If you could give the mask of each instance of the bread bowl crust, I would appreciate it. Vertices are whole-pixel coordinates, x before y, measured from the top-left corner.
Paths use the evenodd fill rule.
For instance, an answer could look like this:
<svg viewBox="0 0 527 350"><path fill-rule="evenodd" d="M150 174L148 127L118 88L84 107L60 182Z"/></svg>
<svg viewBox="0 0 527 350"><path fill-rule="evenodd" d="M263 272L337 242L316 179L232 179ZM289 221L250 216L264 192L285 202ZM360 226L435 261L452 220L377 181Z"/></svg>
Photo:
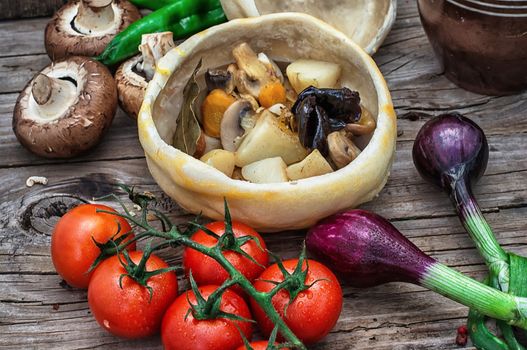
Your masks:
<svg viewBox="0 0 527 350"><path fill-rule="evenodd" d="M192 37L170 52L159 62L155 76L148 86L138 120L139 138L145 153L150 172L162 189L188 211L198 213L214 219L223 219L223 198L228 200L233 217L246 223L261 231L279 231L309 227L322 218L340 211L357 206L374 198L385 185L389 175L395 151L396 137L396 117L389 92L384 79L372 58L346 36L329 25L309 15L297 13L282 13L253 18L239 19L211 28ZM343 79L343 84L359 90L363 97L363 101L377 118L377 127L369 143L356 160L336 172L301 180L283 183L257 184L231 179L219 171L171 146L165 141L170 139L170 120L159 112L167 108L176 116L181 103L181 91L197 63L202 58L204 68L217 64L230 55L229 46L246 40L258 50L263 50L275 59L293 60L301 57L319 59L326 57L341 64L348 63L344 69L350 76L350 80ZM324 52L313 47L326 48Z"/></svg>

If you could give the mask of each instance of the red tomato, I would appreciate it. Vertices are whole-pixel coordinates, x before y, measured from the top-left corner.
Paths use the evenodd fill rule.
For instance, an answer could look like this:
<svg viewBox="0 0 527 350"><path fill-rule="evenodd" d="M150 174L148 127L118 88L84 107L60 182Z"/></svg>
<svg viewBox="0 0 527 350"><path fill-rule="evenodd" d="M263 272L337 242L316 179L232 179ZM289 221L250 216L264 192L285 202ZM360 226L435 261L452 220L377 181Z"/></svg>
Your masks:
<svg viewBox="0 0 527 350"><path fill-rule="evenodd" d="M229 274L213 259L191 248L185 248L183 255L183 264L186 274L191 270L192 274L198 285L205 285L209 284L220 285L229 278ZM260 242L261 249L253 239L242 246L242 250L252 257L256 261L263 266L267 266L269 258L263 238L254 230L250 227L242 223L234 221L232 224L234 237L253 236ZM261 274L264 269L240 254L232 251L224 251L224 255L230 263L248 279L252 282L255 279ZM217 243L217 239L200 230L192 236L192 240L207 247L212 247ZM225 233L225 223L217 221L206 225L207 228L220 236ZM234 288L236 292L240 293L240 289Z"/></svg>
<svg viewBox="0 0 527 350"><path fill-rule="evenodd" d="M96 204L82 204L67 212L57 223L52 234L51 243L51 255L53 263L58 274L71 286L79 288L87 288L93 272L87 273L91 265L100 254L100 250L93 242L92 238L101 243L105 243L117 233L120 225L120 231L116 238L131 231L129 223L121 217L110 214L96 212L96 210L116 211L108 206ZM135 242L129 246L127 250L135 250ZM130 239L134 236L130 234Z"/></svg>
<svg viewBox="0 0 527 350"><path fill-rule="evenodd" d="M161 333L163 345L165 350L233 350L243 344L243 340L236 326L242 331L247 339L251 339L252 333L252 324L248 322L235 321L222 318L207 320L197 320L193 317L192 313L188 313L190 306L189 302L195 306L196 300L195 294L191 291L187 291L176 299L167 311L163 319ZM224 312L240 316L244 318L251 319L251 314L248 306L244 299L232 291L228 289L222 296L220 305L220 309ZM219 286L209 285L200 287L199 291L206 300Z"/></svg>
<svg viewBox="0 0 527 350"><path fill-rule="evenodd" d="M309 269L304 284L309 285L316 281L310 288L300 293L297 297L287 308L286 316L284 316L284 309L290 300L289 291L281 290L273 297L272 302L274 307L298 338L306 344L312 344L320 340L329 333L336 323L341 312L343 299L341 287L335 275L325 266L315 260L308 260ZM264 271L254 284L255 288L259 291L266 292L270 291L275 285L264 280L281 282L285 279L277 264L273 264ZM265 313L255 301L251 299L251 305L254 316L264 334L269 335L274 326ZM289 273L293 272L298 263L298 259L291 259L283 262L284 266Z"/></svg>
<svg viewBox="0 0 527 350"><path fill-rule="evenodd" d="M267 350L268 344L269 344L268 341L258 341L250 343L251 348L254 350ZM235 350L247 350L248 348L244 345ZM281 350L289 350L289 348L281 348ZM275 343L275 345L278 345L278 343Z"/></svg>
<svg viewBox="0 0 527 350"><path fill-rule="evenodd" d="M117 336L127 338L141 338L150 336L159 332L160 327L164 313L177 296L177 275L172 271L153 276L148 279L147 285L152 288L152 296L147 288L139 284L130 277L123 277L122 282L122 289L119 284L120 275L127 273L116 255L105 260L96 268L89 285L88 292L88 300L90 308L96 320L104 329ZM155 255L151 255L146 264L146 270L151 271L169 267L164 261ZM129 253L132 261L138 265L144 252L135 251Z"/></svg>

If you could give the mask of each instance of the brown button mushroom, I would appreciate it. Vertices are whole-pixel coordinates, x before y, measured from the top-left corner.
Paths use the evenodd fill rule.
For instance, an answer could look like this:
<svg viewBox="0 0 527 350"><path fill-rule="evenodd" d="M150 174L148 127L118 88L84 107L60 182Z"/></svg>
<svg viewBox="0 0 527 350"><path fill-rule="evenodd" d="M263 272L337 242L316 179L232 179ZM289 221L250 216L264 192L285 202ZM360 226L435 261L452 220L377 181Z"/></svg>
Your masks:
<svg viewBox="0 0 527 350"><path fill-rule="evenodd" d="M95 56L103 52L105 48L115 35L127 27L133 22L142 18L137 8L126 0L71 0L58 10L46 27L45 36L45 46L49 57L54 60L72 55Z"/></svg>
<svg viewBox="0 0 527 350"><path fill-rule="evenodd" d="M118 69L115 75L115 80L117 85L119 101L120 106L127 114L129 116L136 119L142 104L148 83L143 74L139 72L137 67L142 61L141 55L137 55L124 62Z"/></svg>
<svg viewBox="0 0 527 350"><path fill-rule="evenodd" d="M113 120L117 105L117 93L115 83L111 74L105 66L100 63L85 57L73 56L55 63L43 69L34 79L29 82L18 97L13 114L13 131L22 145L35 154L49 158L65 158L72 157L84 152L96 145Z"/></svg>
<svg viewBox="0 0 527 350"><path fill-rule="evenodd" d="M339 131L335 131L328 135L327 140L329 151L329 155L331 159L337 168L340 169L346 166L355 159L359 155L361 151L347 135L345 130L341 130Z"/></svg>
<svg viewBox="0 0 527 350"><path fill-rule="evenodd" d="M345 126L345 129L352 134L356 136L372 134L371 133L375 130L376 126L376 122L371 113L371 112L361 105L362 111L360 120L356 123L350 123Z"/></svg>
<svg viewBox="0 0 527 350"><path fill-rule="evenodd" d="M136 119L142 104L148 83L154 76L156 64L168 51L175 47L172 32L163 32L161 33L146 34L142 36L142 43L139 47L141 54L131 58L123 63L116 72L115 78L117 86L120 105L129 116Z"/></svg>

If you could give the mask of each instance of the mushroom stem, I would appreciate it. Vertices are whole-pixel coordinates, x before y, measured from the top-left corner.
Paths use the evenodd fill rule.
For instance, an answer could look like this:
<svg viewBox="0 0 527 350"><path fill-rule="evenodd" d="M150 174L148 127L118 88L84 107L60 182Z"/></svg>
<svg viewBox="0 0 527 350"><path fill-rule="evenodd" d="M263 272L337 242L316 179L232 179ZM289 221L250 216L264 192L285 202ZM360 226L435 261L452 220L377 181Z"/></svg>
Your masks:
<svg viewBox="0 0 527 350"><path fill-rule="evenodd" d="M77 95L75 85L69 81L50 77L44 74L40 73L35 79L33 83L31 92L37 108L41 117L45 119L55 119L61 116L69 107Z"/></svg>
<svg viewBox="0 0 527 350"><path fill-rule="evenodd" d="M148 82L154 77L157 62L169 51L176 46L173 40L173 32L162 32L160 33L144 34L142 37L142 42L138 49L142 52L143 61L138 68L144 72Z"/></svg>
<svg viewBox="0 0 527 350"><path fill-rule="evenodd" d="M83 0L80 1L77 15L74 20L75 28L81 33L87 35L93 34L99 32L103 32L113 27L116 16L112 5L114 0Z"/></svg>
<svg viewBox="0 0 527 350"><path fill-rule="evenodd" d="M361 106L362 110L362 114L361 118L358 123L350 123L346 125L345 130L356 136L365 135L372 133L376 127L376 123L370 111L363 106Z"/></svg>
<svg viewBox="0 0 527 350"><path fill-rule="evenodd" d="M329 134L327 139L330 157L333 162L338 169L343 168L355 159L361 152L361 151L347 135L345 130L339 130L341 131L336 131Z"/></svg>

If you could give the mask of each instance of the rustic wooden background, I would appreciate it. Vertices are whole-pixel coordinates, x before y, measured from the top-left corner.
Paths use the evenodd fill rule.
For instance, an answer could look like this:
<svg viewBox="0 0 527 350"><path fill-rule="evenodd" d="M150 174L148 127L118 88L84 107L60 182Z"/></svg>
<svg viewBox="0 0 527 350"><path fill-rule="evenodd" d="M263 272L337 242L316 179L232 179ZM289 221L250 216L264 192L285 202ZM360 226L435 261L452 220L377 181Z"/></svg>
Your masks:
<svg viewBox="0 0 527 350"><path fill-rule="evenodd" d="M148 173L134 122L120 112L102 144L86 156L66 161L53 161L36 157L26 151L18 144L11 130L11 115L18 93L30 78L50 61L43 50L42 34L47 18L0 22L0 173L0 349L161 349L160 342L155 338L144 341L124 341L102 331L91 316L86 300L86 292L68 288L55 273L49 255L50 233L55 222L72 205L115 191L115 183L125 182L155 193L161 198L160 204L175 220L182 221L190 218L164 195ZM378 198L364 207L387 217L419 247L440 261L480 280L485 274L486 268L460 224L447 198L422 180L413 167L411 149L417 130L432 116L455 109L475 120L486 132L490 146L490 160L486 174L475 191L486 216L504 247L520 254L527 254L527 159L525 149L527 142L527 94L505 97L481 96L460 90L443 76L435 60L421 26L414 0L400 0L396 25L375 58L388 82L397 111L399 132L396 158L390 180ZM418 287L397 282L366 290L346 288L344 308L338 324L328 337L314 349L455 349L456 328L465 322L467 308ZM296 255L303 237L303 232L264 235L271 249L286 258ZM34 174L49 177L48 186L26 187L25 180ZM168 251L162 255L172 264L180 264L178 252Z"/></svg>
<svg viewBox="0 0 527 350"><path fill-rule="evenodd" d="M66 0L0 0L0 19L28 18L52 15L60 6L66 2Z"/></svg>

